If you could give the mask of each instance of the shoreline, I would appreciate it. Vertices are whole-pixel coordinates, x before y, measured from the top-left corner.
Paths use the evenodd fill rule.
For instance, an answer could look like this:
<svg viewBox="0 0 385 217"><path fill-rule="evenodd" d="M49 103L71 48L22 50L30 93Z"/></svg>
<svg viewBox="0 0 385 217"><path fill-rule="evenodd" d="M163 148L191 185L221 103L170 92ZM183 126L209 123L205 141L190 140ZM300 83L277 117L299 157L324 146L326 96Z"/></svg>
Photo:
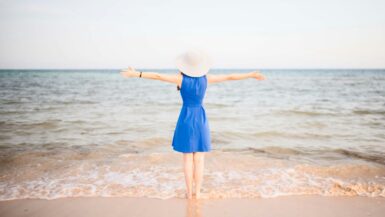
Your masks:
<svg viewBox="0 0 385 217"><path fill-rule="evenodd" d="M84 197L62 198L49 200L43 199L20 199L4 201L0 201L0 216L5 216L9 217L18 216L40 216L38 217L53 216L57 217L64 216L70 216L75 217L80 216L140 216L144 217L149 216L165 216L169 217L192 216L202 217L207 216L213 217L218 216L222 217L231 216L283 216L287 217L296 216L313 216L317 217L338 216L344 216L355 217L368 216L381 217L385 212L385 197L337 196L300 195L302 196L281 196L273 198L262 198L250 199L242 198L220 199L192 199L190 200L178 198L166 199L166 200L151 198L121 197Z"/></svg>

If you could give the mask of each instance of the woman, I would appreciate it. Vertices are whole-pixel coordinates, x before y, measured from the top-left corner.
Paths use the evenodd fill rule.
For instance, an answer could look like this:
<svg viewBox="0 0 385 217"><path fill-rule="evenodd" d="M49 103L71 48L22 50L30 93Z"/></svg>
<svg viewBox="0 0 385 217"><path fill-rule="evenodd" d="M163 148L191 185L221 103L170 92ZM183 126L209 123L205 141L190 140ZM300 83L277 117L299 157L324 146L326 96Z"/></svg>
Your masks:
<svg viewBox="0 0 385 217"><path fill-rule="evenodd" d="M215 75L207 74L210 66L210 61L207 55L200 51L196 50L191 50L179 56L176 60L176 65L179 70L178 74L171 75L169 74L162 74L155 72L140 72L131 67L120 72L123 77L135 77L160 80L166 82L177 84L177 88L180 92L183 100L183 105L181 109L174 133L172 144L174 150L183 153L184 168L184 172L187 191L186 196L190 200L193 196L193 181L195 184L195 198L200 199L201 195L200 191L203 177L204 159L204 153L211 151L210 132L208 122L204 108L202 104L208 84L216 83L225 81L252 78L259 80L264 80L265 78L262 74L256 71L245 73L238 73Z"/></svg>

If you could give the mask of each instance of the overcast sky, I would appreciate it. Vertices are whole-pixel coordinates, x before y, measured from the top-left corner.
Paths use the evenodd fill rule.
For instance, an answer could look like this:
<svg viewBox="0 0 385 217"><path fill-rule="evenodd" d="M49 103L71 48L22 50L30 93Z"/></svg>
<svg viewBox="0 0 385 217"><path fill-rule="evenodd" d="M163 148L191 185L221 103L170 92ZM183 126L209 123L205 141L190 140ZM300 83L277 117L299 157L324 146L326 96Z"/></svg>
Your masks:
<svg viewBox="0 0 385 217"><path fill-rule="evenodd" d="M214 68L385 68L385 1L381 0L267 0L207 1L126 0L90 1L72 0L0 0L0 68L124 68L128 66L139 68L175 68L174 60L177 55L190 48L204 49L212 58Z"/></svg>

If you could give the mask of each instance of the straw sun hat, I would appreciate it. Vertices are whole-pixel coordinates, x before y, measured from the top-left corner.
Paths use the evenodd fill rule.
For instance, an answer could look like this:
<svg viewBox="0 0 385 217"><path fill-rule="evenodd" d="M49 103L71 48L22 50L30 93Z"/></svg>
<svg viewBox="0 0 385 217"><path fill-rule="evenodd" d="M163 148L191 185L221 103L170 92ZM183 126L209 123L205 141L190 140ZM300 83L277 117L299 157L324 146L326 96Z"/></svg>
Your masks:
<svg viewBox="0 0 385 217"><path fill-rule="evenodd" d="M211 60L209 56L203 51L198 49L192 49L180 55L176 58L176 65L179 70L183 73L189 76L194 77L200 77L208 73L209 70L211 65Z"/></svg>

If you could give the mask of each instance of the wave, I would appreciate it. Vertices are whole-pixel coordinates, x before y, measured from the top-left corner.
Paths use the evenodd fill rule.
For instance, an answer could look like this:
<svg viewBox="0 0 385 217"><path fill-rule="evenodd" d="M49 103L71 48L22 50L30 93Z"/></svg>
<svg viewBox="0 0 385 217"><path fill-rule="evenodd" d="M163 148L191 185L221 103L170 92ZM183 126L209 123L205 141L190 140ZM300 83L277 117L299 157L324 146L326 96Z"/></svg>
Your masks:
<svg viewBox="0 0 385 217"><path fill-rule="evenodd" d="M56 128L58 125L62 120L58 119L50 119L44 121L32 123L25 122L10 122L2 121L0 122L0 126L3 128L8 128L27 129L36 129L34 128L41 129L49 129Z"/></svg>
<svg viewBox="0 0 385 217"><path fill-rule="evenodd" d="M252 147L248 147L239 149L231 148L227 148L221 149L221 151L226 152L246 152L266 154L291 154L295 155L299 154L303 154L303 152L297 149L293 148L289 148L274 146L266 146L264 147L258 148Z"/></svg>
<svg viewBox="0 0 385 217"><path fill-rule="evenodd" d="M107 149L100 149L96 152L83 152L80 146L76 151L62 155L56 149L56 154L42 153L35 153L35 159L27 155L13 155L11 160L3 160L0 167L2 178L0 182L0 200L8 200L29 198L52 199L67 197L91 197L95 196L108 197L144 197L164 199L173 198L184 198L185 185L181 159L179 154L171 153L153 153L149 154L128 152L119 154L115 152L106 154ZM385 167L374 164L368 164L357 162L341 163L330 165L299 163L280 159L260 158L242 153L216 152L210 152L205 160L204 181L201 191L210 198L267 198L285 195L300 195L313 194L327 196L352 196L385 197ZM246 149L264 153L275 153L297 155L305 154L294 149L282 149L275 147L268 147L263 149ZM79 155L93 155L93 157L86 160ZM349 153L348 156L356 156ZM75 153L79 154L71 157Z"/></svg>
<svg viewBox="0 0 385 217"><path fill-rule="evenodd" d="M3 105L16 105L25 103L26 102L15 100L0 100L0 104Z"/></svg>
<svg viewBox="0 0 385 217"><path fill-rule="evenodd" d="M344 149L333 149L332 152L336 152L347 157L348 157L365 160L370 162L374 162L380 164L385 165L385 154L383 153L375 153L369 154L371 153L366 153Z"/></svg>
<svg viewBox="0 0 385 217"><path fill-rule="evenodd" d="M246 153L247 152L257 154L263 154L268 155L271 157L278 157L284 155L295 155L300 157L302 156L308 158L315 158L312 156L318 156L318 158L324 158L330 160L331 158L336 159L346 159L346 157L350 158L363 160L383 165L385 165L385 153L380 152L370 153L340 148L333 148L313 149L309 149L311 148L306 149L302 147L296 148L287 147L271 146L266 146L262 147L249 147L237 149L231 148L225 148L220 151L227 152L242 152ZM336 156L337 153L340 156Z"/></svg>
<svg viewBox="0 0 385 217"><path fill-rule="evenodd" d="M221 140L227 140L232 141L235 139L248 139L252 140L264 138L280 138L301 139L330 139L341 135L329 134L324 134L305 132L291 132L275 130L262 131L250 133L239 131L233 130L231 131L213 132L212 134L214 139Z"/></svg>
<svg viewBox="0 0 385 217"><path fill-rule="evenodd" d="M323 111L312 111L296 110L292 109L294 110L278 110L273 112L274 115L296 115L313 116L337 116L341 114L334 112L327 111L329 112Z"/></svg>
<svg viewBox="0 0 385 217"><path fill-rule="evenodd" d="M352 113L362 115L385 115L385 110L353 110Z"/></svg>
<svg viewBox="0 0 385 217"><path fill-rule="evenodd" d="M119 196L160 198L158 199L183 198L184 194L183 175L176 170L165 171L155 166L150 170L135 169L128 172L112 171L108 169L102 174L103 168L99 171L86 171L82 173L74 171L73 175L66 178L51 178L43 177L33 181L23 182L15 184L0 182L1 193L0 200L7 200L31 198L48 199L52 199L68 197L78 197L105 196L110 197ZM202 186L202 193L207 194L209 198L268 198L286 195L306 195L310 194L328 196L352 196L385 197L385 187L384 183L373 181L347 180L303 172L298 168L286 169L269 168L255 172L229 171L213 171L205 175L205 180L206 184ZM331 173L327 169L322 168L319 172Z"/></svg>

